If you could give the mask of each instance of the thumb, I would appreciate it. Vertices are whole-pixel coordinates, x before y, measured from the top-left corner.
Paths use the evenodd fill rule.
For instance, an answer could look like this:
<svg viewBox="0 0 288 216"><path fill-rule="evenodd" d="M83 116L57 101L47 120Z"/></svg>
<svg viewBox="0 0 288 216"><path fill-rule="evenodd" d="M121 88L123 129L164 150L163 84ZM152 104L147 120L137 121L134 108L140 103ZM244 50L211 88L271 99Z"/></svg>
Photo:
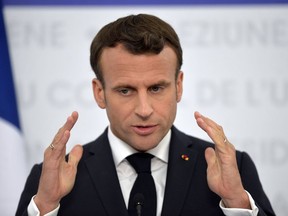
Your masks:
<svg viewBox="0 0 288 216"><path fill-rule="evenodd" d="M82 156L83 152L83 147L80 145L75 145L72 149L69 155L68 163L71 165L75 166L76 168Z"/></svg>
<svg viewBox="0 0 288 216"><path fill-rule="evenodd" d="M205 157L208 167L208 168L213 166L215 163L216 157L215 150L212 148L210 147L206 149L205 152Z"/></svg>

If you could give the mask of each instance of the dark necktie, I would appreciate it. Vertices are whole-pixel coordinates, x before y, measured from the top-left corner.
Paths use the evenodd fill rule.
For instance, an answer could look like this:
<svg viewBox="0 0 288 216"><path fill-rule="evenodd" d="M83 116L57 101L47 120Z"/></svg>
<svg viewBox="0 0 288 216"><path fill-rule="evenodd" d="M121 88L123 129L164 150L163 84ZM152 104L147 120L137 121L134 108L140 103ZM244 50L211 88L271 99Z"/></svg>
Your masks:
<svg viewBox="0 0 288 216"><path fill-rule="evenodd" d="M138 175L134 184L131 191L129 201L128 207L128 211L130 216L156 216L156 207L157 203L155 183L151 174L151 160L154 156L150 154L146 153L136 153L126 158L136 171Z"/></svg>

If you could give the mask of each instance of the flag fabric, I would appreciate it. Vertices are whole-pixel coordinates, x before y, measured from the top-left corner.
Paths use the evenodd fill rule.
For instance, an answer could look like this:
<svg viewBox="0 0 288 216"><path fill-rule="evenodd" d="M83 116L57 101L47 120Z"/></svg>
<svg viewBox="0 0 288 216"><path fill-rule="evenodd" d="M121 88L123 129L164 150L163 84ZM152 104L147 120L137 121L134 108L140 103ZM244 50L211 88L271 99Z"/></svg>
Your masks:
<svg viewBox="0 0 288 216"><path fill-rule="evenodd" d="M0 215L6 216L15 215L17 204L19 200L21 192L23 189L27 173L25 153L25 147L19 121L17 106L10 60L9 56L7 39L4 22L4 18L2 1L0 0Z"/></svg>

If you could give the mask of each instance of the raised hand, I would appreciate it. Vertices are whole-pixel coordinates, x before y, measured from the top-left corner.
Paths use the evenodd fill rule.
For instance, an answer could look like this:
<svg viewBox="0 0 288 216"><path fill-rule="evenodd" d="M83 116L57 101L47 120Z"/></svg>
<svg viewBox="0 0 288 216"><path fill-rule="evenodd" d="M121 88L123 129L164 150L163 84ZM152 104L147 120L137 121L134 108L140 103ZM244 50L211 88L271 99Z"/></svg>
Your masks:
<svg viewBox="0 0 288 216"><path fill-rule="evenodd" d="M65 160L66 150L66 144L68 141L70 136L70 132L76 122L78 118L78 112L73 112L67 119L64 125L60 128L49 147L45 150L42 171L39 185L37 193L34 199L34 201L37 206L39 210L41 215L45 214L51 211L56 208L59 204L60 200L71 191L74 185L76 175L77 171L77 167L78 163L81 159L83 150L81 145L74 146L69 155L68 161Z"/></svg>
<svg viewBox="0 0 288 216"><path fill-rule="evenodd" d="M197 123L199 127L203 129L213 141L215 145L215 149L211 148L207 148L205 152L205 157L208 165L207 172L207 179L210 190L217 194L221 197L225 207L230 208L242 208L251 209L250 204L248 196L243 187L240 176L237 164L236 157L236 151L234 147L227 139L225 135L222 127L210 119L202 115L198 112L195 112L194 115Z"/></svg>

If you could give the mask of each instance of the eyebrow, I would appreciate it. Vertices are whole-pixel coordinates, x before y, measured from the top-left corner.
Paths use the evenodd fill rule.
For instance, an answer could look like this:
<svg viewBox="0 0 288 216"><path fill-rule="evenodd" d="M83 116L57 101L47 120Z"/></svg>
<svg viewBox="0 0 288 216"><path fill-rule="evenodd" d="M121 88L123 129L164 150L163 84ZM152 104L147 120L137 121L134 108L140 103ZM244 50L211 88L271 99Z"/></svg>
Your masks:
<svg viewBox="0 0 288 216"><path fill-rule="evenodd" d="M167 86L171 84L171 82L166 80L161 80L157 82L156 83L151 85L152 86L157 86L158 85L163 86Z"/></svg>
<svg viewBox="0 0 288 216"><path fill-rule="evenodd" d="M169 82L166 80L162 80L155 82L148 86L148 88L154 86L168 86L172 83L169 81ZM118 84L114 87L111 89L116 90L120 88L124 88L135 89L137 88L137 86L133 86L129 84L124 83L122 84L120 83Z"/></svg>

